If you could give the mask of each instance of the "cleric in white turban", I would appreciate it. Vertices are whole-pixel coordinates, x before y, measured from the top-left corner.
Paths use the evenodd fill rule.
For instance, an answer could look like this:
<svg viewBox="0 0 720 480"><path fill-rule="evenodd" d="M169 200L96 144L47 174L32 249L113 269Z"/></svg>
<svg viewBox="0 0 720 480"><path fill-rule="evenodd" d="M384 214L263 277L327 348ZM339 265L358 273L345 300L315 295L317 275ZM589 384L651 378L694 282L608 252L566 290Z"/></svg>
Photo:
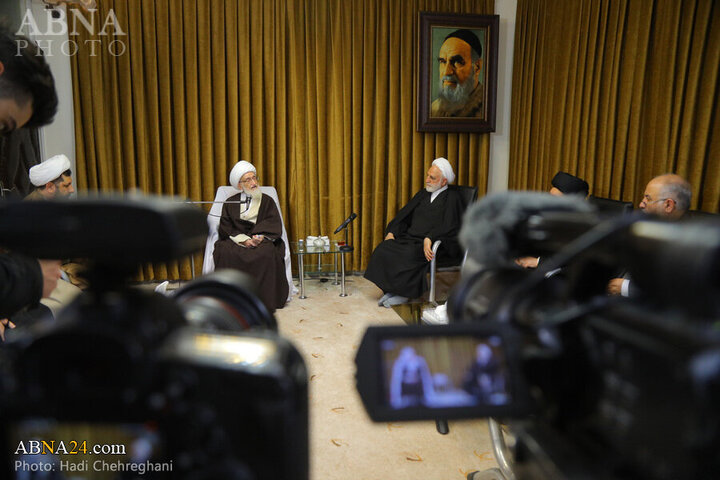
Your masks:
<svg viewBox="0 0 720 480"><path fill-rule="evenodd" d="M256 173L256 169L251 163L244 160L241 160L233 167L229 175L229 181L230 185L240 190L244 189L239 183L243 176L249 172Z"/></svg>
<svg viewBox="0 0 720 480"><path fill-rule="evenodd" d="M443 157L439 157L434 160L432 164L440 169L443 174L444 178L446 178L448 184L452 184L455 179L455 175L453 169L451 165L447 159Z"/></svg>
<svg viewBox="0 0 720 480"><path fill-rule="evenodd" d="M71 165L67 156L60 154L52 157L39 164L34 166L29 169L29 178L31 183L37 188L26 198L31 200L46 199L53 199L66 197L75 192L72 181Z"/></svg>
<svg viewBox="0 0 720 480"><path fill-rule="evenodd" d="M437 239L441 241L438 253L438 265L458 265L464 254L458 242L458 234L466 204L458 188L451 184L455 179L455 174L448 160L441 157L434 160L427 172L425 180L425 188L418 192L387 226L385 240L379 244L373 252L364 276L376 284L384 293L377 305L388 307L406 302L410 299L421 297L427 289L426 274L428 270L428 263L433 259L432 246Z"/></svg>
<svg viewBox="0 0 720 480"><path fill-rule="evenodd" d="M233 167L229 175L229 183L240 192L229 197L223 206L220 224L218 229L219 239L214 245L213 258L216 269L227 268L235 269L245 272L254 278L258 288L257 295L271 312L284 305L288 297L289 287L285 271L285 247L282 237L282 219L275 201L261 191L255 168L251 163L241 160Z"/></svg>
<svg viewBox="0 0 720 480"><path fill-rule="evenodd" d="M29 177L32 184L36 187L40 187L59 179L64 173L70 170L71 166L70 162L67 156L60 154L52 157L41 163L30 168L29 173ZM70 176L70 173L65 174Z"/></svg>

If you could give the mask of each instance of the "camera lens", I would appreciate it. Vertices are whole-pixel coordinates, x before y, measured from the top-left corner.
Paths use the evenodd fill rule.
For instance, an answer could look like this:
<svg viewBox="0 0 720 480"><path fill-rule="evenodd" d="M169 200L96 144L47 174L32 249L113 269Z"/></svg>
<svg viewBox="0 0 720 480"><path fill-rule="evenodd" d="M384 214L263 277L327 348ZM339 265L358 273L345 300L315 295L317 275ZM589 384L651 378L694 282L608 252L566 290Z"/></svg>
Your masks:
<svg viewBox="0 0 720 480"><path fill-rule="evenodd" d="M217 270L211 274L195 280L177 290L173 295L184 314L186 320L190 325L225 331L238 331L257 327L277 330L277 324L274 318L256 294L256 288L254 282L250 276L239 270Z"/></svg>

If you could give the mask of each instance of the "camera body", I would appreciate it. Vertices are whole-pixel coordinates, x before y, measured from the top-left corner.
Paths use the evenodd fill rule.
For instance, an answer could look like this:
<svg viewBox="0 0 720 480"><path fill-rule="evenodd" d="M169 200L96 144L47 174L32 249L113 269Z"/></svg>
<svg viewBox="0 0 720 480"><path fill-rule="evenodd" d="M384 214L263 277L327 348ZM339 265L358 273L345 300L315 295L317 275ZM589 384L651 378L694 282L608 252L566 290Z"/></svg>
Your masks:
<svg viewBox="0 0 720 480"><path fill-rule="evenodd" d="M122 478L243 479L309 478L307 372L299 352L277 333L275 321L255 295L252 279L238 271L219 271L189 283L169 297L125 285L127 275L143 261L165 260L191 253L204 243L208 231L203 212L163 199L104 199L49 205L47 210L32 204L35 223L45 220L54 225L65 225L67 238L73 237L73 229L102 220L114 226L134 222L154 228L146 251L134 230L120 231L110 246L103 231L87 234L79 241L87 247L104 240L104 248L92 247L91 287L51 321L40 323L17 335L0 349L0 451L5 458L3 478L26 478L34 472L48 472L46 478ZM15 232L4 235L3 243L19 250L21 237L34 227L20 221L24 205L6 205L0 212L0 224L11 221ZM30 255L79 256L84 246L65 243L55 254L44 245L23 250Z"/></svg>
<svg viewBox="0 0 720 480"><path fill-rule="evenodd" d="M650 220L647 216L623 216L602 221L593 214L542 212L519 217L507 232L505 258L464 277L447 302L451 325L444 327L409 326L407 331L368 332L366 349L357 353L358 388L371 416L382 411L382 420L492 417L505 423L516 440L510 465L516 478L541 479L641 479L714 478L720 474L720 369L720 223L692 221L673 223ZM471 410L459 403L451 408L438 409L431 403L387 409L389 399L379 379L374 391L365 386L365 377L374 371L381 380L384 362L399 361L399 355L384 360L382 342L408 343L419 336L445 346L460 333L477 345L496 335L502 340L492 354L504 363L505 403L476 402ZM628 298L607 296L606 285L623 268L637 285L637 295ZM538 270L525 270L512 265L512 259L529 254L545 258ZM443 347L445 360L430 360L449 377L458 368L447 362L459 349ZM425 358L436 354L437 348L425 350ZM454 390L468 389L455 381ZM488 392L498 388L488 384Z"/></svg>

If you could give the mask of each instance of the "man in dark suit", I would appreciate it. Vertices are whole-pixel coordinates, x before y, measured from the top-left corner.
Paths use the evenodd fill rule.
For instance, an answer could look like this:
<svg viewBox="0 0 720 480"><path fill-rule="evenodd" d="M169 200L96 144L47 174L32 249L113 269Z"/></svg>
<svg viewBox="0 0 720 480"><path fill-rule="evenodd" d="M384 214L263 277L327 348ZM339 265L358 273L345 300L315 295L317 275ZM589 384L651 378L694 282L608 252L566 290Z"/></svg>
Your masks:
<svg viewBox="0 0 720 480"><path fill-rule="evenodd" d="M0 28L0 135L7 135L23 126L36 127L50 124L57 110L58 100L51 71L44 57L36 45L24 37L18 36ZM47 260L40 261L18 255L0 254L0 334L7 327L12 328L12 323L6 319L26 306L34 305L53 290L59 277L59 262Z"/></svg>
<svg viewBox="0 0 720 480"><path fill-rule="evenodd" d="M428 289L426 275L433 256L432 247L434 241L441 240L438 265L458 263L464 254L457 239L465 207L461 194L454 186L450 185L456 177L448 160L442 157L434 160L427 173L424 189L418 192L387 226L385 239L374 250L364 277L377 285L384 293L377 305L388 307L406 302L411 298L419 297Z"/></svg>
<svg viewBox="0 0 720 480"><path fill-rule="evenodd" d="M664 174L654 178L647 184L641 201L637 207L643 212L667 220L680 220L689 209L692 195L691 185L683 178L675 174ZM612 295L633 296L633 282L626 276L611 279L607 287L608 294Z"/></svg>

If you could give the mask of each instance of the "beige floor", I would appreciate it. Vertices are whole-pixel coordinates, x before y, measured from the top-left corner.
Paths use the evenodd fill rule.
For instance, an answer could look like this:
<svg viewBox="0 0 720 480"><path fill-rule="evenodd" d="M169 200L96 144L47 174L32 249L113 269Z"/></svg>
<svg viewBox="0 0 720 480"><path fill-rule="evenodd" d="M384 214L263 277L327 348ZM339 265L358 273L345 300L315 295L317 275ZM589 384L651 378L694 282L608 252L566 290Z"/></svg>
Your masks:
<svg viewBox="0 0 720 480"><path fill-rule="evenodd" d="M376 302L381 292L372 284L361 277L353 276L347 284L348 297L339 297L340 287L314 280L305 281L307 299L295 298L284 308L276 312L280 330L302 353L308 366L310 382L310 410L311 480L463 480L469 472L497 466L492 454L486 423L480 420L450 422L450 434L444 435L437 434L434 422L374 423L367 416L355 389L355 353L366 326L404 324L392 309L377 307Z"/></svg>

